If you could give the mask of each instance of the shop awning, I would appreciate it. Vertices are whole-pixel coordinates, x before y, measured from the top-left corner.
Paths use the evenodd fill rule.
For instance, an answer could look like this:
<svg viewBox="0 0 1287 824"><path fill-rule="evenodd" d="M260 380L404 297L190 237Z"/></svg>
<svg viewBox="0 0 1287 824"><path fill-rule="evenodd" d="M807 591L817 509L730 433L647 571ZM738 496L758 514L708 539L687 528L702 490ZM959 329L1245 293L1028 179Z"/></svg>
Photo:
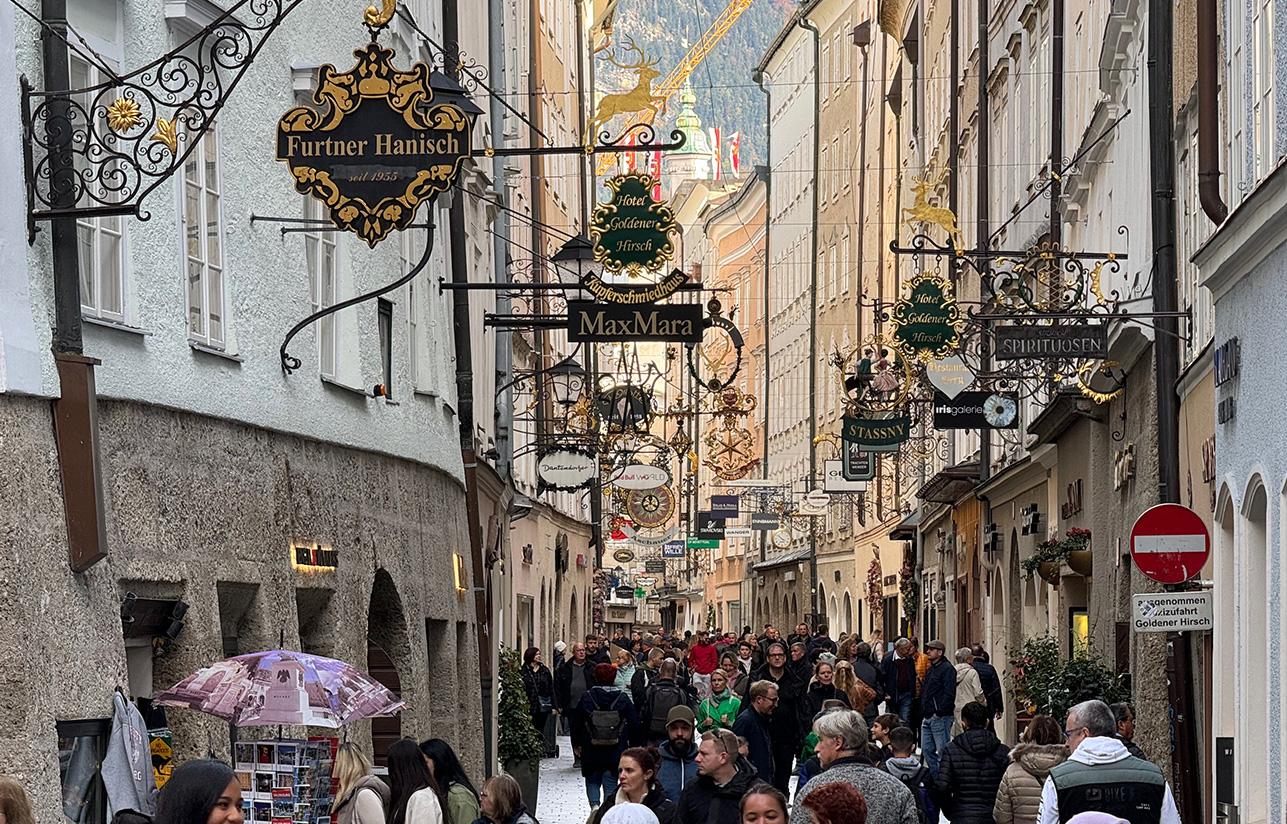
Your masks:
<svg viewBox="0 0 1287 824"><path fill-rule="evenodd" d="M917 529L921 520L921 513L919 509L913 510L903 517L895 527L889 532L889 539L894 540L911 541L915 540Z"/></svg>
<svg viewBox="0 0 1287 824"><path fill-rule="evenodd" d="M945 468L935 475L915 493L917 498L928 502L950 504L956 502L973 490L980 478L979 463L967 463Z"/></svg>
<svg viewBox="0 0 1287 824"><path fill-rule="evenodd" d="M810 549L806 548L783 555L778 556L752 565L751 570L760 571L778 567L801 561L807 559L810 555Z"/></svg>

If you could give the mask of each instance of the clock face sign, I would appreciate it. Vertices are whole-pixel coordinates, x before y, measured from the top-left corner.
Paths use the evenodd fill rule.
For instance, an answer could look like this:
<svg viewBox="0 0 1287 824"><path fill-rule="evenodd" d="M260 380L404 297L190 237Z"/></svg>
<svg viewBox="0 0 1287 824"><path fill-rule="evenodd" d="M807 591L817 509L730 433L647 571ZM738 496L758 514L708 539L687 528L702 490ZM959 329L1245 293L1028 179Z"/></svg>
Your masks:
<svg viewBox="0 0 1287 824"><path fill-rule="evenodd" d="M786 529L779 529L773 533L772 540L774 546L780 549L784 549L790 546L792 542L792 536L790 530Z"/></svg>
<svg viewBox="0 0 1287 824"><path fill-rule="evenodd" d="M652 489L631 491L627 498L627 509L631 517L637 525L647 528L654 528L664 525L674 513L675 505L674 495L668 487L663 486Z"/></svg>

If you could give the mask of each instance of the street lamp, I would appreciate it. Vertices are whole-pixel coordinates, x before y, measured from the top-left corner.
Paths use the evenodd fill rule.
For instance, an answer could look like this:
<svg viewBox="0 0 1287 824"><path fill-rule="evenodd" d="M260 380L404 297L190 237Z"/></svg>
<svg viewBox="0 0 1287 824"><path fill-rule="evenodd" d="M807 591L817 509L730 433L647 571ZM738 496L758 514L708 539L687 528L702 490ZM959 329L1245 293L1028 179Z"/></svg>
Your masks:
<svg viewBox="0 0 1287 824"><path fill-rule="evenodd" d="M433 96L430 105L445 103L454 105L462 110L472 123L485 112L474 103L466 91L454 78L435 68L429 75L429 85Z"/></svg>
<svg viewBox="0 0 1287 824"><path fill-rule="evenodd" d="M550 389L554 399L558 404L564 407L571 407L579 401L584 391L586 384L586 372L574 358L568 357L546 370L544 374L549 383Z"/></svg>
<svg viewBox="0 0 1287 824"><path fill-rule="evenodd" d="M585 278L593 274L598 275L602 268L594 259L594 247L591 241L582 235L577 235L568 240L550 259L555 265L559 282L565 285L582 284ZM584 290L577 289L564 292L567 300L589 300L593 297Z"/></svg>

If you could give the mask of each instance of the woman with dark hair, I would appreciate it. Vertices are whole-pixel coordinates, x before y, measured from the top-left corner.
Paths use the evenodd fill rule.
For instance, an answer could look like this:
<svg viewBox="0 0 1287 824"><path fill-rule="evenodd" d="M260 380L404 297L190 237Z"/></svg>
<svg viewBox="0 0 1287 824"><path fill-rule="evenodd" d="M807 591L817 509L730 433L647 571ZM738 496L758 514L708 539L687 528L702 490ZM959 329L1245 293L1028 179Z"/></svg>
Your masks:
<svg viewBox="0 0 1287 824"><path fill-rule="evenodd" d="M825 701L834 700L841 701L846 707L850 706L849 698L845 691L834 684L834 666L824 660L819 660L813 669L813 677L809 684L806 696L806 704L805 709L809 718L813 718L820 712Z"/></svg>
<svg viewBox="0 0 1287 824"><path fill-rule="evenodd" d="M175 768L158 796L154 824L242 824L243 820L241 785L234 772L228 765L216 760L205 759L187 762Z"/></svg>
<svg viewBox="0 0 1287 824"><path fill-rule="evenodd" d="M388 820L389 824L444 824L440 789L428 767L426 759L413 739L403 738L390 745L387 756L388 774L392 792Z"/></svg>
<svg viewBox="0 0 1287 824"><path fill-rule="evenodd" d="M547 733L547 722L553 709L554 691L554 679L548 667L543 664L540 649L532 647L525 650L521 672L530 709L533 726L538 734L544 739L547 755L554 751L555 745L552 725Z"/></svg>
<svg viewBox="0 0 1287 824"><path fill-rule="evenodd" d="M656 748L634 747L624 751L619 758L618 785L615 794L608 796L591 818L590 824L602 824L605 815L613 806L630 803L643 805L655 814L659 824L674 824L677 815L674 803L670 801L658 782L657 775L660 765L660 756Z"/></svg>
<svg viewBox="0 0 1287 824"><path fill-rule="evenodd" d="M623 691L614 685L616 670L612 664L602 663L595 666L593 673L596 684L584 693L572 716L572 744L581 749L581 767L586 786L586 791L591 807L597 807L603 797L611 797L617 790L617 774L621 755L627 747L632 732L638 725L638 716L633 704Z"/></svg>
<svg viewBox="0 0 1287 824"><path fill-rule="evenodd" d="M447 824L470 824L480 816L480 801L479 796L450 745L442 739L435 738L421 742L420 747L433 778L445 794Z"/></svg>
<svg viewBox="0 0 1287 824"><path fill-rule="evenodd" d="M1034 824L1038 818L1044 783L1052 767L1068 759L1070 751L1064 740L1062 725L1050 716L1038 715L1032 718L1021 737L1021 742L1009 752L1011 762L1002 777L993 808L993 817L996 824Z"/></svg>
<svg viewBox="0 0 1287 824"><path fill-rule="evenodd" d="M786 796L773 786L763 781L759 781L750 787L741 800L739 810L741 824L784 824L788 820Z"/></svg>

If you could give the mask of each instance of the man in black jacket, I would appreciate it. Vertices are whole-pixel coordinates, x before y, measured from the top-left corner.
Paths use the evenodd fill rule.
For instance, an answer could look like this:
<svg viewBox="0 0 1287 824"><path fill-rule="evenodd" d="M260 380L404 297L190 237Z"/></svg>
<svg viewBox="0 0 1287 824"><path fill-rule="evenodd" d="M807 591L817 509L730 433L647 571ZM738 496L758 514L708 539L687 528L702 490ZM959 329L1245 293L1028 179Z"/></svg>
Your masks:
<svg viewBox="0 0 1287 824"><path fill-rule="evenodd" d="M751 783L751 775L746 771L737 769L738 747L736 736L726 730L715 729L706 734L699 746L697 754L698 778L684 789L677 804L678 822L682 824L737 824L740 820L739 803Z"/></svg>
<svg viewBox="0 0 1287 824"><path fill-rule="evenodd" d="M921 731L921 744L926 764L937 779L940 758L951 737L951 730L954 720L956 692L956 669L944 659L946 647L942 640L932 640L925 645L926 654L930 661L930 666L924 677L920 699L923 716Z"/></svg>
<svg viewBox="0 0 1287 824"><path fill-rule="evenodd" d="M612 663L606 639L601 639L595 634L592 633L587 635L585 639L587 659L592 666L601 663Z"/></svg>
<svg viewBox="0 0 1287 824"><path fill-rule="evenodd" d="M768 646L766 664L754 670L750 679L752 686L758 681L771 681L778 689L778 703L771 716L770 725L774 754L773 781L762 770L760 777L787 794L795 755L799 753L811 719L806 719L807 682L788 664L786 647L780 642ZM746 712L751 702L743 701L740 712Z"/></svg>
<svg viewBox="0 0 1287 824"><path fill-rule="evenodd" d="M810 661L816 660L816 652L820 650L831 653L833 655L837 654L838 647L835 641L829 637L827 625L823 624L818 626L816 635L806 643L807 656Z"/></svg>
<svg viewBox="0 0 1287 824"><path fill-rule="evenodd" d="M996 670L988 661L988 656L980 644L974 644L971 649L974 656L972 667L978 672L986 700L990 718L996 720L1002 717L1004 710L1004 695L1000 679Z"/></svg>
<svg viewBox="0 0 1287 824"><path fill-rule="evenodd" d="M575 643L572 649L572 657L556 670L554 682L555 713L569 719L573 710L579 706L582 694L594 685L593 669L594 665L588 662L585 644ZM574 746L574 766L580 767L580 747Z"/></svg>
<svg viewBox="0 0 1287 824"><path fill-rule="evenodd" d="M771 721L781 710L779 703L779 688L770 681L758 681L751 684L747 701L751 710L739 714L733 725L732 733L747 739L747 757L757 770L759 778L777 787L786 794L789 783L791 762L787 761L786 773L780 781L775 780L779 763L777 743L772 733Z"/></svg>
<svg viewBox="0 0 1287 824"><path fill-rule="evenodd" d="M912 726L912 717L917 694L917 680L916 661L913 649L908 638L899 638L893 643L893 648L882 660L882 671L886 711L897 714L907 726Z"/></svg>
<svg viewBox="0 0 1287 824"><path fill-rule="evenodd" d="M986 725L989 718L988 709L981 703L972 701L964 706L961 712L963 731L946 746L934 783L938 805L953 824L992 824L994 803L1003 776L1009 764L1009 750Z"/></svg>
<svg viewBox="0 0 1287 824"><path fill-rule="evenodd" d="M876 696L862 711L869 728L878 715L878 705L884 694L884 686L881 674L870 660L871 646L865 642L859 642L855 648L855 658L852 664L854 675L872 689Z"/></svg>

